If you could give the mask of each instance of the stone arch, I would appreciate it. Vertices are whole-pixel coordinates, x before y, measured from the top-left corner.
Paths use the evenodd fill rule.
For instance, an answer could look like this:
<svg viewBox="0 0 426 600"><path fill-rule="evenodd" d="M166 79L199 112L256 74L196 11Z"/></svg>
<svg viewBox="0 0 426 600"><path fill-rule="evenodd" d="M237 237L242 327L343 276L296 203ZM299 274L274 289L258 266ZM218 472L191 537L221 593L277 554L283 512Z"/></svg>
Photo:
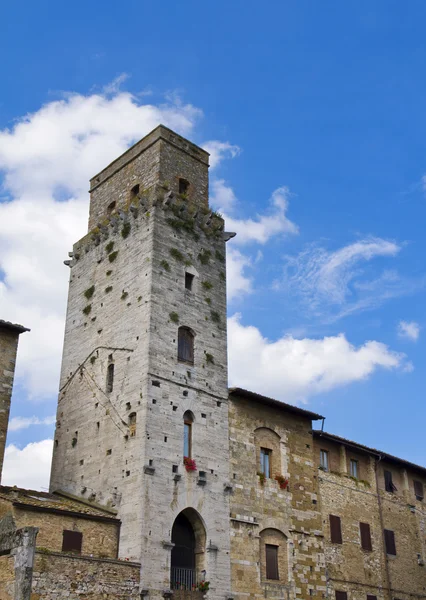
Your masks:
<svg viewBox="0 0 426 600"><path fill-rule="evenodd" d="M192 507L187 507L180 512L176 517L173 524L171 536L171 540L174 545L171 554L171 574L170 579L171 589L192 589L197 582L203 579L203 571L205 571L206 528L202 518L198 512Z"/></svg>
<svg viewBox="0 0 426 600"><path fill-rule="evenodd" d="M269 428L265 427L260 427L254 430L254 439L256 451L256 468L258 472L262 471L261 464L261 457L262 449L270 451L270 477L274 478L276 474L281 474L281 450L280 446L281 438L276 432Z"/></svg>
<svg viewBox="0 0 426 600"><path fill-rule="evenodd" d="M288 537L280 529L272 528L264 528L259 535L260 546L259 550L260 560L260 576L261 582L275 581L276 583L287 584L289 580L289 562ZM267 566L267 561L266 554L269 548L272 552L272 556L276 555L277 565L277 570L276 577L268 577Z"/></svg>

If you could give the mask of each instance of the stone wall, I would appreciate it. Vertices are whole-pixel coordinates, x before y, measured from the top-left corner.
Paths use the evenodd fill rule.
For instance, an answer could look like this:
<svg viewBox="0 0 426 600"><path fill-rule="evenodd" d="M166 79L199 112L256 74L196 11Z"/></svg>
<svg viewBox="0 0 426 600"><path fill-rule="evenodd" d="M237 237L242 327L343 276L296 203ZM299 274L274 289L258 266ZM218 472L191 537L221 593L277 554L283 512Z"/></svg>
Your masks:
<svg viewBox="0 0 426 600"><path fill-rule="evenodd" d="M169 180L142 192L139 197L122 203L124 208L76 244L71 264L70 287L50 489L61 489L117 508L121 519L120 556L143 562L142 584L156 598L170 585L171 530L178 513L190 507L208 545L201 549L197 564L204 567L211 585L210 598L221 598L230 593L229 537L229 472L225 245L222 219L207 210L207 155L200 149L197 155L180 137L168 142L163 135L132 162L120 161L96 181L92 180L92 208L103 207L139 182L140 167L135 164L150 157L144 168L151 174L159 172ZM197 464L197 472L187 473L183 464L183 414L189 410L193 413L193 456ZM178 327L188 326L195 336L193 364L178 361ZM176 195L179 176L189 180L188 198ZM107 390L107 371L114 364L114 383L112 391ZM185 272L193 276L192 290L185 288Z"/></svg>
<svg viewBox="0 0 426 600"><path fill-rule="evenodd" d="M6 441L10 408L12 390L19 333L11 329L2 327L0 322L0 480L2 471Z"/></svg>
<svg viewBox="0 0 426 600"><path fill-rule="evenodd" d="M119 523L106 522L62 514L54 514L50 512L44 512L15 508L14 513L15 521L18 527L33 526L39 528L37 539L37 547L42 547L52 551L61 552L62 548L63 530L77 531L82 533L82 555L92 555L96 557L113 558L117 557L119 537Z"/></svg>
<svg viewBox="0 0 426 600"><path fill-rule="evenodd" d="M106 560L84 557L77 557L37 551L35 557L33 572L33 583L31 600L57 600L65 598L69 600L126 600L139 598L139 584L140 564L121 561Z"/></svg>
<svg viewBox="0 0 426 600"><path fill-rule="evenodd" d="M89 231L99 224L111 215L111 203L115 202L114 210L127 209L133 199L131 189L138 184L141 193L157 184L167 182L170 190L177 194L179 190L179 178L183 178L190 182L187 202L208 209L208 153L165 127L159 126L127 151L97 175L91 179L90 186L91 197L90 206Z"/></svg>
<svg viewBox="0 0 426 600"><path fill-rule="evenodd" d="M378 461L378 456L346 448L342 445L317 437L315 441L316 464L319 464L319 449L328 449L332 472L318 471L320 486L320 503L323 521L329 593L332 597L336 590L347 591L349 599L358 600L365 599L366 594L376 595L378 600L426 598L426 569L422 564L425 554L425 512L424 503L416 500L412 486L413 477L422 479L422 474L407 473L396 463ZM341 518L342 544L331 543L329 514ZM384 546L383 529L393 530L395 534L396 556L387 555ZM361 549L360 523L366 523L370 525L372 551ZM384 490L384 469L391 470L397 489L393 494ZM359 461L360 471L358 480L348 474L350 458ZM376 469L380 497L376 485Z"/></svg>
<svg viewBox="0 0 426 600"><path fill-rule="evenodd" d="M14 600L14 588L15 582L14 561L14 557L10 555L2 555L0 558L0 600Z"/></svg>
<svg viewBox="0 0 426 600"><path fill-rule="evenodd" d="M318 504L318 492L311 431L311 420L296 416L279 409L232 396L230 406L230 437L231 459L230 468L234 491L231 498L231 557L233 593L235 597L255 598L261 595L270 598L304 599L311 596L322 598L326 588L321 517ZM283 490L274 478L266 478L263 484L257 473L259 469L259 444L264 444L279 456L272 456L273 476L278 473L288 479L288 486ZM267 580L265 576L264 544L278 545L279 581Z"/></svg>

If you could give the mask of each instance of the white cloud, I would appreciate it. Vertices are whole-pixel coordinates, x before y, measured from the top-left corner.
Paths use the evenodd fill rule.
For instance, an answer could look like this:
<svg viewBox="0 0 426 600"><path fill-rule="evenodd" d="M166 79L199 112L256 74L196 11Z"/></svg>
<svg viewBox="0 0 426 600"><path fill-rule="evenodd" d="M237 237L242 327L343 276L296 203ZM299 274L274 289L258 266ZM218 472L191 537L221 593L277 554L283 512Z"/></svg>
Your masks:
<svg viewBox="0 0 426 600"><path fill-rule="evenodd" d="M237 145L233 145L228 142L223 142L215 140L204 143L202 146L206 151L210 153L210 157L209 161L211 169L216 168L224 158L234 158L240 154L241 150Z"/></svg>
<svg viewBox="0 0 426 600"><path fill-rule="evenodd" d="M226 184L224 179L213 179L210 186L211 193L210 194L210 202L213 207L217 208L220 212L224 211L228 211L232 210L237 202L237 199L234 192L232 188Z"/></svg>
<svg viewBox="0 0 426 600"><path fill-rule="evenodd" d="M409 322L401 320L398 325L398 335L402 338L404 338L414 342L418 340L420 333L420 327L418 323L413 321Z"/></svg>
<svg viewBox="0 0 426 600"><path fill-rule="evenodd" d="M353 243L331 252L317 246L311 246L295 257L286 256L284 285L288 291L296 294L306 307L316 315L334 311L336 318L381 304L386 299L406 292L409 287L394 270L386 270L378 274L369 275L361 265L381 257L395 257L402 248L394 242L371 237Z"/></svg>
<svg viewBox="0 0 426 600"><path fill-rule="evenodd" d="M252 265L250 258L244 255L236 249L228 246L227 251L227 296L228 300L232 300L244 294L252 292L252 279L247 275L246 271Z"/></svg>
<svg viewBox="0 0 426 600"><path fill-rule="evenodd" d="M51 425L55 423L56 419L54 415L41 419L35 416L31 417L13 417L9 422L9 431L18 431L29 427L35 425Z"/></svg>
<svg viewBox="0 0 426 600"><path fill-rule="evenodd" d="M161 122L184 135L190 134L202 111L189 104L182 104L178 98L163 105L142 104L139 99L126 92L119 92L120 77L104 93L88 95L69 94L64 99L48 103L38 111L23 118L12 129L0 131L0 170L3 174L3 187L7 201L0 202L0 294L1 318L21 323L30 328L32 332L21 336L17 366L17 378L26 387L30 397L41 398L57 393L62 346L64 319L69 271L62 263L73 244L85 234L87 229L88 205L87 189L89 178L127 149L129 145L145 135Z"/></svg>
<svg viewBox="0 0 426 600"><path fill-rule="evenodd" d="M288 219L286 214L288 209L288 201L290 194L289 189L285 186L278 188L273 192L269 202L270 207L267 214L257 215L257 219L238 219L226 212L231 210L235 207L236 201L234 192L223 180L219 180L218 184L213 186L212 205L217 207L224 215L227 231L235 231L237 235L233 243L240 245L252 243L265 244L273 237L279 235L297 234L299 231L298 226Z"/></svg>
<svg viewBox="0 0 426 600"><path fill-rule="evenodd" d="M28 444L22 450L12 444L6 447L2 479L2 485L12 486L14 485L25 488L39 490L44 490L48 489L49 485L53 440L47 439L42 441Z"/></svg>
<svg viewBox="0 0 426 600"><path fill-rule="evenodd" d="M309 397L355 382L365 380L379 368L408 371L413 370L411 364L407 362L404 354L392 351L385 345L376 341L368 341L357 347L349 343L344 334L316 339L305 338L297 339L289 334L274 341L267 340L255 326L242 326L239 314L228 319L229 367L231 385L245 388L287 402L306 402Z"/></svg>

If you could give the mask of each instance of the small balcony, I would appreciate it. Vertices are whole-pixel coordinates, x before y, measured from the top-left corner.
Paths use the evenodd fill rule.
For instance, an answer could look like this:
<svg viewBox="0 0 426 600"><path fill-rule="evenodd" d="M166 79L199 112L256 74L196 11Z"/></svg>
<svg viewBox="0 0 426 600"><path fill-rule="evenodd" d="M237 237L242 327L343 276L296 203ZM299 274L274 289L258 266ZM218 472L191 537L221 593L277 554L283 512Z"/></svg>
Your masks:
<svg viewBox="0 0 426 600"><path fill-rule="evenodd" d="M182 568L178 567L171 567L171 590L197 591L198 583L195 569Z"/></svg>

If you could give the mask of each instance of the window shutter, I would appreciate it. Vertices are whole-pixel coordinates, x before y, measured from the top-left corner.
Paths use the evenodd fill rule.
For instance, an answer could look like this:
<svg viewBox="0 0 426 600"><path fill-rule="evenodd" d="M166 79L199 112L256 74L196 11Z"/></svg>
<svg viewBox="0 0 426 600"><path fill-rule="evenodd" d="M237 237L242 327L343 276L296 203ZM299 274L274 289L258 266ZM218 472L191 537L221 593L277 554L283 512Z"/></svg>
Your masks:
<svg viewBox="0 0 426 600"><path fill-rule="evenodd" d="M347 592L343 591L337 591L336 590L335 595L336 600L347 600Z"/></svg>
<svg viewBox="0 0 426 600"><path fill-rule="evenodd" d="M330 527L331 542L334 543L342 544L341 521L340 517L333 515L329 515Z"/></svg>
<svg viewBox="0 0 426 600"><path fill-rule="evenodd" d="M396 550L394 532L391 530L386 530L385 528L384 532L386 551L386 553L392 555L396 555Z"/></svg>
<svg viewBox="0 0 426 600"><path fill-rule="evenodd" d="M360 522L360 523L361 545L363 549L368 551L372 551L371 534L370 530L370 526L369 524Z"/></svg>
<svg viewBox="0 0 426 600"><path fill-rule="evenodd" d="M82 533L77 531L65 530L63 531L63 535L62 552L73 552L81 554L82 546Z"/></svg>
<svg viewBox="0 0 426 600"><path fill-rule="evenodd" d="M422 481L414 480L414 488L415 494L417 499L422 500L424 497L424 489Z"/></svg>
<svg viewBox="0 0 426 600"><path fill-rule="evenodd" d="M391 492L393 492L392 473L390 471L386 470L384 471L385 487L386 491Z"/></svg>
<svg viewBox="0 0 426 600"><path fill-rule="evenodd" d="M266 578L273 580L279 580L278 565L278 547L273 545L265 544L266 556Z"/></svg>

